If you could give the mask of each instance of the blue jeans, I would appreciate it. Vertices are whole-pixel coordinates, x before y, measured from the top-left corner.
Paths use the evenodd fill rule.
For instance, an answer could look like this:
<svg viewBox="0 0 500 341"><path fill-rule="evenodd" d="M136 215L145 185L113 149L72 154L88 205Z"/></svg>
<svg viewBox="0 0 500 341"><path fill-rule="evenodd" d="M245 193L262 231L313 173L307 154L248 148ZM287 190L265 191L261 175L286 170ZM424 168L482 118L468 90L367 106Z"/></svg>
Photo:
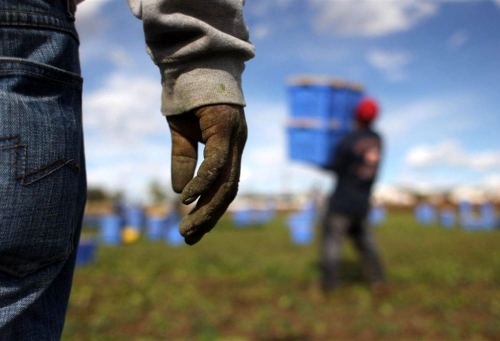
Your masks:
<svg viewBox="0 0 500 341"><path fill-rule="evenodd" d="M321 242L321 279L322 289L327 292L337 287L340 282L339 270L343 236L349 235L352 239L361 257L364 273L371 284L383 283L385 279L383 268L378 253L374 236L365 216L353 217L334 212L329 212L326 216L323 222L323 228Z"/></svg>
<svg viewBox="0 0 500 341"><path fill-rule="evenodd" d="M73 20L73 8L71 0L0 0L0 340L57 340L61 337L70 291L86 196L86 182L81 113L82 82L78 54L79 43Z"/></svg>

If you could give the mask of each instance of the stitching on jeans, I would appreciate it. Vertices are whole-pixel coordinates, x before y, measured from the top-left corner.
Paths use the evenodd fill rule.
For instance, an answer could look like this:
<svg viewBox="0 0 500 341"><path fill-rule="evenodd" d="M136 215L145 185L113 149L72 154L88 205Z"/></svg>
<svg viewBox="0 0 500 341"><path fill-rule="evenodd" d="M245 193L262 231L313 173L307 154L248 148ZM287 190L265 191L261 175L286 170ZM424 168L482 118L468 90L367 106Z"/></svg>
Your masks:
<svg viewBox="0 0 500 341"><path fill-rule="evenodd" d="M13 57L0 57L0 72L4 72L15 71L34 73L41 76L46 77L53 79L52 75L55 73L57 80L71 84L81 86L83 79L79 74L69 71L57 68L53 66L42 64L29 60ZM17 67L19 66L14 64L22 64L21 69L9 67L4 69L4 64L13 64ZM27 69L22 68L24 65L31 69L35 69L35 71L31 71ZM40 71L44 73L48 72L51 75L45 76L44 74L40 74ZM68 78L68 81L60 80L60 78Z"/></svg>
<svg viewBox="0 0 500 341"><path fill-rule="evenodd" d="M35 16L38 18L42 18L52 20L54 20L61 24L65 26L70 26L70 24L66 24L68 18L54 14L53 13L49 14L45 12L41 12L29 10L11 9L2 9L0 12L1 14L12 15L28 15Z"/></svg>
<svg viewBox="0 0 500 341"><path fill-rule="evenodd" d="M23 23L19 22L17 23L2 23L2 25L9 26L16 26L31 27L50 28L48 29L58 30L70 33L74 32L70 29L54 25L50 25L42 23L35 23L37 24L29 23Z"/></svg>
<svg viewBox="0 0 500 341"><path fill-rule="evenodd" d="M68 18L52 14L48 14L43 12L20 10L2 9L4 10L0 10L0 26L17 26L38 27L56 30L71 34L79 43L79 38L77 32L74 28L74 18L69 18L70 22L68 22ZM34 20L19 20L19 16L26 16L37 18ZM15 16L15 20L11 18Z"/></svg>
<svg viewBox="0 0 500 341"><path fill-rule="evenodd" d="M58 159L41 167L31 171L27 172L26 166L28 145L24 144L20 144L18 135L12 137L0 138L0 151L9 150L14 150L14 179L20 181L22 185L27 186L44 178L55 172L65 166L72 170L75 174L79 174L80 170L80 167L74 159ZM20 166L20 161L23 164Z"/></svg>
<svg viewBox="0 0 500 341"><path fill-rule="evenodd" d="M68 82L58 79L56 79L39 74L20 69L11 69L7 70L0 70L0 74L6 73L7 74L14 72L17 72L27 74L33 76L51 81L57 82L73 86L79 86L79 84L70 82Z"/></svg>

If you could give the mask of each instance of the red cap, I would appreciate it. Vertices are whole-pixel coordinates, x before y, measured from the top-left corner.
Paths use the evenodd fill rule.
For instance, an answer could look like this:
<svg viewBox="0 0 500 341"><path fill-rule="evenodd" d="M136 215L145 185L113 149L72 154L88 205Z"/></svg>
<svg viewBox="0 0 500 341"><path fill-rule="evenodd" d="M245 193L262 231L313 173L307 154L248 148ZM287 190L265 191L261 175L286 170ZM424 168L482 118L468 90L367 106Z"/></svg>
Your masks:
<svg viewBox="0 0 500 341"><path fill-rule="evenodd" d="M355 110L355 116L357 121L364 124L368 125L377 117L378 113L378 104L374 99L370 98L363 98L358 104Z"/></svg>

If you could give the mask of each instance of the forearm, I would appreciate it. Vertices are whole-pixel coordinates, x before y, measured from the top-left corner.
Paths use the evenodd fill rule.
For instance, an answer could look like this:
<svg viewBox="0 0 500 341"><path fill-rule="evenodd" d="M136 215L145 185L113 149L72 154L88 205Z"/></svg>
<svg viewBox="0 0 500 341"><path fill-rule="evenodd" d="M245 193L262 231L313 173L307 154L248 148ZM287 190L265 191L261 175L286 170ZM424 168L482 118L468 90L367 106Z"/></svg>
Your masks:
<svg viewBox="0 0 500 341"><path fill-rule="evenodd" d="M245 103L241 87L241 76L245 67L244 63L254 56L254 47L249 41L248 30L243 18L243 0L128 0L133 13L142 20L148 53L160 69L162 77L162 114L167 115L180 114L201 106L212 104L234 104L244 106Z"/></svg>

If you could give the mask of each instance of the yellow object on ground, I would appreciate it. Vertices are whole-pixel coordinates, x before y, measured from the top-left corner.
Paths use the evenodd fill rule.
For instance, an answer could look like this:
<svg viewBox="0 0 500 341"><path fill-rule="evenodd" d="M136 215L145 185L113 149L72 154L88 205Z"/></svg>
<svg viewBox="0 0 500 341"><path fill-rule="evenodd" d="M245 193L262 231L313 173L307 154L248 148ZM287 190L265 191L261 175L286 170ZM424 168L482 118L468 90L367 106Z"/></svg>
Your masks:
<svg viewBox="0 0 500 341"><path fill-rule="evenodd" d="M136 242L139 238L140 236L140 232L135 228L130 226L126 226L122 231L121 236L122 234L122 241L127 244Z"/></svg>

